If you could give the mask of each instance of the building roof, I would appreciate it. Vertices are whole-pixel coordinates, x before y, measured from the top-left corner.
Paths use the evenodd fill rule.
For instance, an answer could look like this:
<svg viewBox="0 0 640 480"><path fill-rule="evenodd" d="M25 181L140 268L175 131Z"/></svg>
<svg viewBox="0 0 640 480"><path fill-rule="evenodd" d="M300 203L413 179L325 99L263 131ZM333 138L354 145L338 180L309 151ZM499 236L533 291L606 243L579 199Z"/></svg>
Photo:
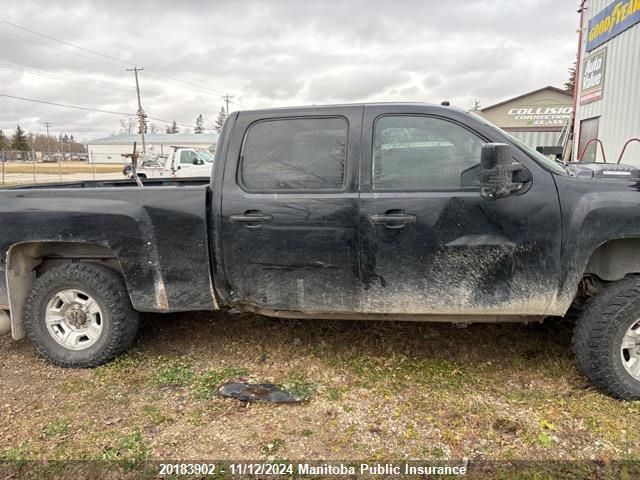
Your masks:
<svg viewBox="0 0 640 480"><path fill-rule="evenodd" d="M219 135L217 133L199 134L168 134L145 134L145 143L150 144L165 144L169 145L194 144L210 145L217 143ZM131 144L135 141L141 143L140 134L119 134L112 136L94 140L87 142L88 144L95 145L124 144Z"/></svg>
<svg viewBox="0 0 640 480"><path fill-rule="evenodd" d="M525 97L539 93L548 90L553 92L567 95L571 100L573 97L573 93L563 89L552 86L548 86L532 91L531 91L515 97L510 98L500 102L480 109L481 112L498 107L507 103L515 101Z"/></svg>

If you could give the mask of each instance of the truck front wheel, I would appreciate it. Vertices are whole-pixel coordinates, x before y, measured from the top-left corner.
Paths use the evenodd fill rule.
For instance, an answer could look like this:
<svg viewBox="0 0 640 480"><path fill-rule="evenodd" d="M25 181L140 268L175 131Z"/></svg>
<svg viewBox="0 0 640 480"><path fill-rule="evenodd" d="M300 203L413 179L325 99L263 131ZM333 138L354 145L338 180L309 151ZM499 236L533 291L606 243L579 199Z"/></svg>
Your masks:
<svg viewBox="0 0 640 480"><path fill-rule="evenodd" d="M103 364L126 350L134 340L138 328L139 316L132 306L122 277L107 267L92 263L70 263L49 270L37 278L25 305L25 329L38 354L58 366L88 368Z"/></svg>
<svg viewBox="0 0 640 480"><path fill-rule="evenodd" d="M628 400L640 400L640 277L629 277L608 285L587 304L576 324L573 339L573 346L578 366L587 378L598 388L617 398Z"/></svg>

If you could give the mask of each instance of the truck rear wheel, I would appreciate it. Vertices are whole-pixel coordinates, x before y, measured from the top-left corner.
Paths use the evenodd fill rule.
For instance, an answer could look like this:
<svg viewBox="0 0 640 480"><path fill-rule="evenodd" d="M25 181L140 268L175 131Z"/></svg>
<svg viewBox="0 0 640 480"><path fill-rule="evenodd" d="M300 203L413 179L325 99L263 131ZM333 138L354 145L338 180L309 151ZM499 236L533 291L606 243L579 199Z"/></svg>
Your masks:
<svg viewBox="0 0 640 480"><path fill-rule="evenodd" d="M608 285L586 305L576 324L573 339L573 346L578 366L583 373L596 387L617 398L628 400L640 400L640 277L630 277Z"/></svg>
<svg viewBox="0 0 640 480"><path fill-rule="evenodd" d="M64 367L90 368L105 363L126 350L134 340L139 322L139 315L132 307L122 276L102 265L90 263L72 263L53 268L37 278L25 306L25 329L38 354L55 364Z"/></svg>

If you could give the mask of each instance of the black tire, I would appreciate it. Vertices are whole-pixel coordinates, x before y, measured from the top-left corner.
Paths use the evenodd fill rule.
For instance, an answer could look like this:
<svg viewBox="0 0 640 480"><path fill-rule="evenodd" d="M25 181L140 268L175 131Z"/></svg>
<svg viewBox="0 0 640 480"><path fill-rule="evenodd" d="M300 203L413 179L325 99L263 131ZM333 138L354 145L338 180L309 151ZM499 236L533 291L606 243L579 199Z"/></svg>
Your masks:
<svg viewBox="0 0 640 480"><path fill-rule="evenodd" d="M26 301L24 313L26 334L33 344L38 354L54 364L64 367L87 368L96 367L109 361L129 348L135 338L139 323L139 314L132 307L124 281L120 274L102 265L91 263L70 263L49 270L36 279L31 292ZM58 343L49 332L45 323L45 310L50 299L60 291L74 288L81 289L93 298L102 312L101 320L102 330L94 344L82 350L73 350Z"/></svg>
<svg viewBox="0 0 640 480"><path fill-rule="evenodd" d="M585 305L575 326L572 343L578 367L594 386L616 398L627 400L640 400L640 380L633 377L625 368L621 354L622 339L629 328L640 319L640 277L630 277L607 285Z"/></svg>

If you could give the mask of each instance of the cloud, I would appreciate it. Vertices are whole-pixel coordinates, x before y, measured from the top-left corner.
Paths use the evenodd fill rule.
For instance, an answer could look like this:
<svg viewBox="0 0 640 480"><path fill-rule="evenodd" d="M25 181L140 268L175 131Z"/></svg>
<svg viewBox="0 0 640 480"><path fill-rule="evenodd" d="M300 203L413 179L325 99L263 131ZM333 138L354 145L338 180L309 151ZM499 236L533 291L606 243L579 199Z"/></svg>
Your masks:
<svg viewBox="0 0 640 480"><path fill-rule="evenodd" d="M575 56L577 15L575 0L470 0L452 3L433 0L391 2L370 0L300 2L296 0L224 0L213 2L202 0L159 0L152 2L110 1L26 0L5 6L1 19L84 48L78 49L6 24L0 24L0 62L10 62L14 67L0 66L0 93L100 109L134 112L137 107L132 73L124 70L133 63L146 67L140 74L143 106L150 116L192 124L201 112L210 128L222 104L225 91L234 96L232 109L360 101L440 101L446 98L463 107L470 107L476 99L485 105L547 85L562 85ZM0 128L13 129L18 122L29 131L43 131L45 120L58 129L86 140L116 131L120 117L0 98ZM169 80L155 72L165 73L182 81ZM91 52L105 53L109 59Z"/></svg>

